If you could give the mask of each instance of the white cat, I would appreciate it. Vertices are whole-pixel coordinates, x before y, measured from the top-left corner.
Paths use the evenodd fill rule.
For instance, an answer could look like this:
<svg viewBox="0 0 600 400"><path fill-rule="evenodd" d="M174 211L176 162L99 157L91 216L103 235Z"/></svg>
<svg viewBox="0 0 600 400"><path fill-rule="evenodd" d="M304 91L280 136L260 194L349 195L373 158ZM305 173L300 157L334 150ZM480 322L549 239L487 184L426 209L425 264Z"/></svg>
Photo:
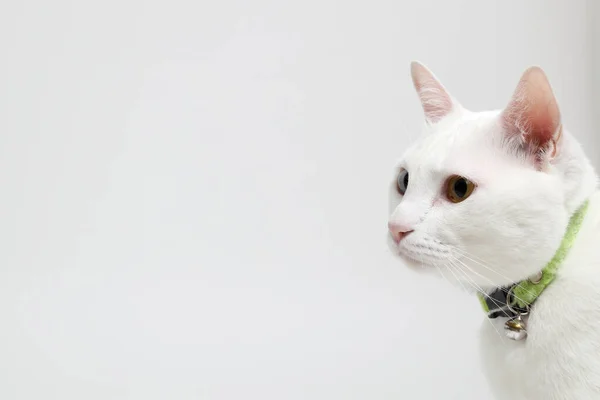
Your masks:
<svg viewBox="0 0 600 400"><path fill-rule="evenodd" d="M600 195L597 191L597 176L578 142L562 126L558 106L547 78L541 69L533 66L524 73L508 106L502 111L472 112L465 109L451 96L429 70L419 63L412 63L412 78L423 107L427 123L424 134L403 156L397 168L392 186L393 211L389 220L390 243L394 251L406 262L425 269L441 269L487 296L496 292L509 296L514 307L518 290L523 296L533 288L543 292L532 295L529 315L522 317L528 335L522 340L512 340L505 335L507 318L501 315L490 320L482 310L481 348L487 377L498 398L535 400L600 399ZM545 269L556 255L555 276ZM578 211L583 217L582 221L569 222ZM543 269L546 282L536 285ZM508 312L504 302L499 313Z"/></svg>

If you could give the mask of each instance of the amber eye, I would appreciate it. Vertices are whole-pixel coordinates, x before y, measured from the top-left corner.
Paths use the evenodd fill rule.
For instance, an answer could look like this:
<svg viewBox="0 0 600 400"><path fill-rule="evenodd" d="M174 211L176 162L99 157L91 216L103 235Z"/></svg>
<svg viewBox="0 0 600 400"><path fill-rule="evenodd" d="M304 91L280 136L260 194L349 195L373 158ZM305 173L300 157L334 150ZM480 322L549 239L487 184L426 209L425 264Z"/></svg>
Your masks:
<svg viewBox="0 0 600 400"><path fill-rule="evenodd" d="M463 201L469 197L472 193L475 187L475 184L469 180L461 176L453 175L447 181L445 190L448 200L454 203L458 203Z"/></svg>
<svg viewBox="0 0 600 400"><path fill-rule="evenodd" d="M407 189L409 182L409 174L407 170L402 169L398 175L397 180L397 188L398 192L402 195L404 195Z"/></svg>

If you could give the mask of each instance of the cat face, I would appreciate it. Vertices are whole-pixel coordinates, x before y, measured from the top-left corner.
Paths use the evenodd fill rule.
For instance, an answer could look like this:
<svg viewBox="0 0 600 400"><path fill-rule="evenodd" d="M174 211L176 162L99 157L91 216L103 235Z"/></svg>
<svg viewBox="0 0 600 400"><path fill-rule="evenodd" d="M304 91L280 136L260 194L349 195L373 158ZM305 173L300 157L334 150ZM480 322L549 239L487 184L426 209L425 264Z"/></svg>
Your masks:
<svg viewBox="0 0 600 400"><path fill-rule="evenodd" d="M414 63L412 69L413 81L422 103L427 122L424 134L404 154L396 169L390 188L392 210L389 220L389 242L392 250L410 264L429 269L441 268L444 274L484 289L513 283L534 275L550 261L559 246L569 220L569 212L565 205L564 175L556 165L561 162L562 130L558 108L546 77L540 69L532 68L525 73L508 107L504 111L475 113L461 107L424 66Z"/></svg>

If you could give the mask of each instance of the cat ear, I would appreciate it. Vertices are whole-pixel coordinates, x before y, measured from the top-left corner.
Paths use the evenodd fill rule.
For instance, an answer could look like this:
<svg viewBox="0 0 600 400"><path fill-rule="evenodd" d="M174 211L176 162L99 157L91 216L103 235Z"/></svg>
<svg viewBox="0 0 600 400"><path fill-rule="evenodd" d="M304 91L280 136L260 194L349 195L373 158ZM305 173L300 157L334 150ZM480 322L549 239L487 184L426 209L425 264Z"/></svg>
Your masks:
<svg viewBox="0 0 600 400"><path fill-rule="evenodd" d="M509 104L502 114L502 122L505 133L510 141L515 140L520 148L524 148L539 159L543 154L551 158L555 156L558 150L558 146L562 133L561 119L558 105L549 82L543 70L538 67L531 67L524 72Z"/></svg>
<svg viewBox="0 0 600 400"><path fill-rule="evenodd" d="M431 123L435 123L441 120L456 108L457 104L443 86L429 70L423 65L418 62L414 61L411 64L411 72L413 83L421 102L427 121Z"/></svg>

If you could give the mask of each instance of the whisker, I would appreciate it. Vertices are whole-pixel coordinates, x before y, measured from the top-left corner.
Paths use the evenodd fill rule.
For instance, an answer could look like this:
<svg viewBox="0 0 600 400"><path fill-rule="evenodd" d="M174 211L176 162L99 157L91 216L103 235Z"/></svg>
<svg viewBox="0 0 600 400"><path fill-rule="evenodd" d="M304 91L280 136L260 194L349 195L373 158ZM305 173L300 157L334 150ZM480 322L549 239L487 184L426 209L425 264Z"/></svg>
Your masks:
<svg viewBox="0 0 600 400"><path fill-rule="evenodd" d="M454 261L458 262L463 266L470 272L477 275L482 278L493 284L492 280L480 274L476 271L460 260L458 258L454 257ZM526 302L521 298L512 293L512 296L516 299L524 303Z"/></svg>
<svg viewBox="0 0 600 400"><path fill-rule="evenodd" d="M434 265L437 269L444 280L449 284L451 284L451 283L446 277L443 273L442 269L436 264L434 264Z"/></svg>
<svg viewBox="0 0 600 400"><path fill-rule="evenodd" d="M471 279L467 275L459 266L454 264L450 259L450 264L448 265L449 269L452 273L453 266L467 278L467 283L471 285L475 290L481 293L485 296L489 297L487 293L486 293ZM496 332L501 339L502 342L505 342L504 335L503 336L495 325L493 321L488 318L486 318L492 327ZM462 283L461 279L458 279L462 286L466 289Z"/></svg>
<svg viewBox="0 0 600 400"><path fill-rule="evenodd" d="M470 255L467 255L465 251L455 248L455 249L460 255L490 271L495 273L504 279L511 281L511 279L503 275L497 271L490 267L470 257ZM485 279L490 283L495 284L492 280L478 273L464 263L460 262L472 272ZM529 294L535 297L535 293L533 293L529 290L524 287L518 282L514 285L519 287ZM454 257L456 261L460 261L458 258ZM522 299L518 299L522 301Z"/></svg>
<svg viewBox="0 0 600 400"><path fill-rule="evenodd" d="M464 285L461 279L460 280L454 272L453 271L453 267L452 269L453 264L449 265L447 265L449 270L456 280L462 286L464 291L468 293L469 292ZM475 289L474 287L473 289Z"/></svg>

